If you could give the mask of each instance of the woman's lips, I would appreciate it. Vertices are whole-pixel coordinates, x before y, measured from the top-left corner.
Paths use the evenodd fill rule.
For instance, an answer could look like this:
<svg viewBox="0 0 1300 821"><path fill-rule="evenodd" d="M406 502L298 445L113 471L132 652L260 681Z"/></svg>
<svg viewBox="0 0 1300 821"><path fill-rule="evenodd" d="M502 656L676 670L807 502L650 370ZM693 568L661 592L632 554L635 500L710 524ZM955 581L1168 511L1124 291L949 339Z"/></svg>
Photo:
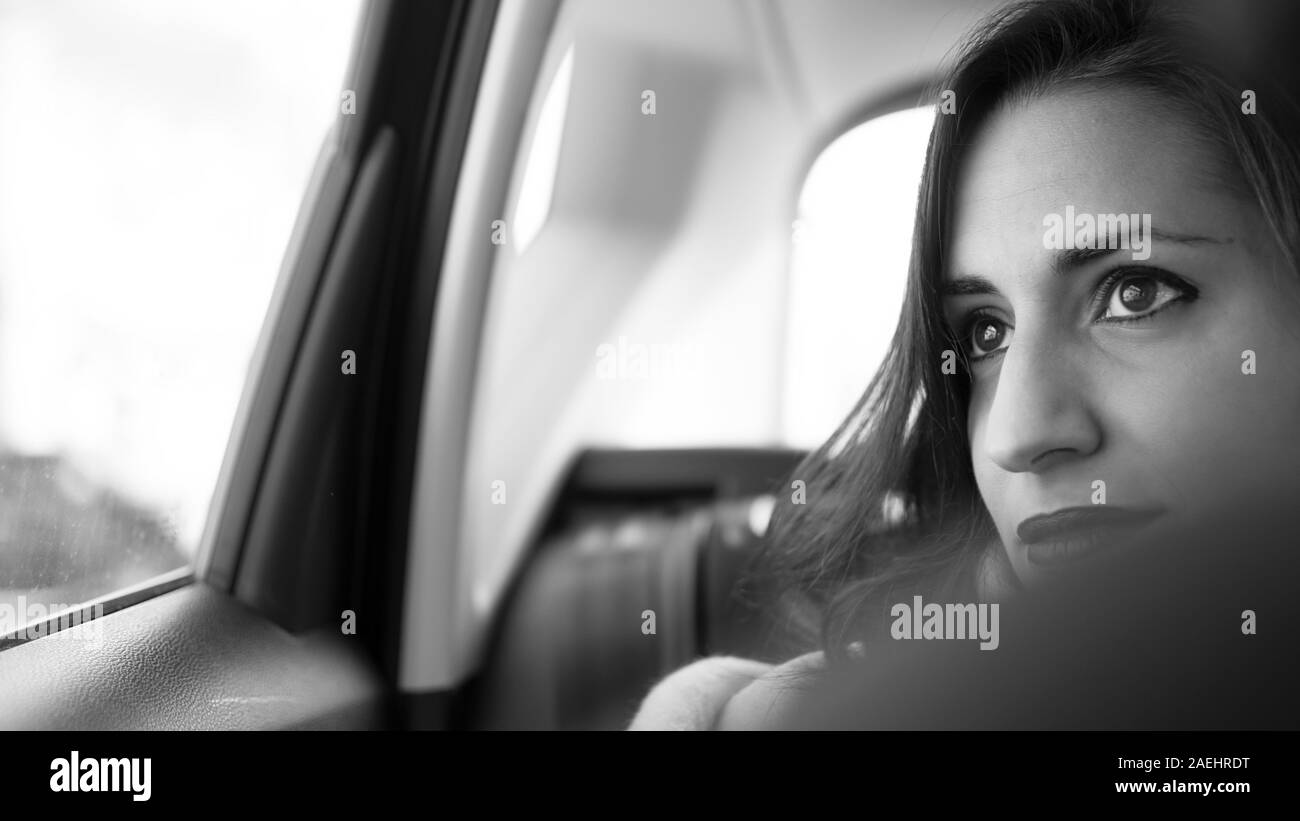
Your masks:
<svg viewBox="0 0 1300 821"><path fill-rule="evenodd" d="M1028 562L1038 566L1053 566L1072 562L1128 539L1137 531L1160 515L1160 511L1096 506L1064 509L1027 519L1017 527L1017 535L1025 546Z"/></svg>

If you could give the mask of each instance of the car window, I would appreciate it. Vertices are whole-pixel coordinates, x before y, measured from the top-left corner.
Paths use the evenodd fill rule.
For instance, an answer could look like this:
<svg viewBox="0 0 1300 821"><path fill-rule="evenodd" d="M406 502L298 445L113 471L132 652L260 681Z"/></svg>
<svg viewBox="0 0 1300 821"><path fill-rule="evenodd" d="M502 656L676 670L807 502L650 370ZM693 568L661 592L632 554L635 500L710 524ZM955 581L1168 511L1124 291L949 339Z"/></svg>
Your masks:
<svg viewBox="0 0 1300 821"><path fill-rule="evenodd" d="M360 0L192 3L163 0L57 0L50 2L0 2L0 344L0 631L188 565L196 549L252 353L301 197L323 137L348 104L342 85Z"/></svg>
<svg viewBox="0 0 1300 821"><path fill-rule="evenodd" d="M783 392L783 440L793 446L812 449L826 440L853 407L881 363L896 328L904 294L918 191L934 108L927 105L869 119L835 139L815 160L801 191L794 225L786 340L786 379Z"/></svg>

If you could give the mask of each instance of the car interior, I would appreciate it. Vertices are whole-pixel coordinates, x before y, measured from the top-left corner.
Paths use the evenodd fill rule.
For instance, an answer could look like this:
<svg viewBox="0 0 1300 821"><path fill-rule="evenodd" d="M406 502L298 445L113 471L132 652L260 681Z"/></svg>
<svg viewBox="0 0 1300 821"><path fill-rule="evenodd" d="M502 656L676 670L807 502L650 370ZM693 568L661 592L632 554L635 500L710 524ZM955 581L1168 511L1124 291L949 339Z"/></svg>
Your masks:
<svg viewBox="0 0 1300 821"><path fill-rule="evenodd" d="M745 571L762 543L774 494L788 493L802 457L832 433L879 359L849 334L793 345L792 273L801 190L818 160L839 137L875 119L936 104L927 95L948 50L996 0L714 0L480 0L443 3L364 1L343 86L355 92L355 112L340 113L316 160L252 356L195 560L161 575L156 533L124 525L118 539L140 538L139 568L111 594L77 602L101 607L105 641L94 647L11 635L0 639L1 727L49 729L624 729L654 682L697 657L722 654L781 662L817 627L805 613L765 605L778 591L751 585ZM840 372L811 423L798 414L808 372ZM877 206L910 225L912 201L891 198ZM905 270L891 261L877 274L900 287ZM898 315L895 297L879 296L881 315ZM848 302L829 286L817 292L823 303ZM840 184L871 194L871 179Z"/></svg>

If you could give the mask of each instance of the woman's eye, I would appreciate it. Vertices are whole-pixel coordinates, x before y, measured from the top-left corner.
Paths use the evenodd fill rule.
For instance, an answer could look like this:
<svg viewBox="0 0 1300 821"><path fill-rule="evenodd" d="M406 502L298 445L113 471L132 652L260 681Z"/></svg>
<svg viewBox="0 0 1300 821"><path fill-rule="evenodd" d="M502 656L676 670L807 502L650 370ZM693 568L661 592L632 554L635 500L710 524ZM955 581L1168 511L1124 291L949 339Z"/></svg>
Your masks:
<svg viewBox="0 0 1300 821"><path fill-rule="evenodd" d="M1014 329L1006 323L992 316L976 316L969 324L966 336L968 358L972 360L982 359L1006 347Z"/></svg>
<svg viewBox="0 0 1300 821"><path fill-rule="evenodd" d="M1097 320L1117 320L1122 321L1142 318L1152 314L1172 303L1188 296L1187 290L1155 275L1144 273L1130 273L1116 276L1105 286L1108 290L1104 292L1105 311Z"/></svg>

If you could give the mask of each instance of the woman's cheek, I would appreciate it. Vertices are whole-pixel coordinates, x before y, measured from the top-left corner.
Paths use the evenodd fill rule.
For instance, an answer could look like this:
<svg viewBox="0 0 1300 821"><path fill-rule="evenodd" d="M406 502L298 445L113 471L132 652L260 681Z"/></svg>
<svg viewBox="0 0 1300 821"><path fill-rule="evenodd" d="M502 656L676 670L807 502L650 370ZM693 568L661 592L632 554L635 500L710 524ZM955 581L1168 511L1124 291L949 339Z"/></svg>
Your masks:
<svg viewBox="0 0 1300 821"><path fill-rule="evenodd" d="M1008 510L1008 490L1007 483L1008 475L986 456L983 447L983 418L977 418L972 410L972 423L969 427L970 436L973 472L978 490L988 512L1004 539L1016 523L1009 521L1013 513Z"/></svg>
<svg viewBox="0 0 1300 821"><path fill-rule="evenodd" d="M1242 368L1248 361L1220 355L1209 359L1191 359L1162 378L1154 376L1144 402L1131 410L1130 441L1148 460L1151 471L1165 478L1173 491L1170 502L1178 506L1186 522L1222 521L1251 516L1283 501L1277 496L1288 475L1294 478L1300 457L1300 380L1285 388L1280 381L1264 380Z"/></svg>

